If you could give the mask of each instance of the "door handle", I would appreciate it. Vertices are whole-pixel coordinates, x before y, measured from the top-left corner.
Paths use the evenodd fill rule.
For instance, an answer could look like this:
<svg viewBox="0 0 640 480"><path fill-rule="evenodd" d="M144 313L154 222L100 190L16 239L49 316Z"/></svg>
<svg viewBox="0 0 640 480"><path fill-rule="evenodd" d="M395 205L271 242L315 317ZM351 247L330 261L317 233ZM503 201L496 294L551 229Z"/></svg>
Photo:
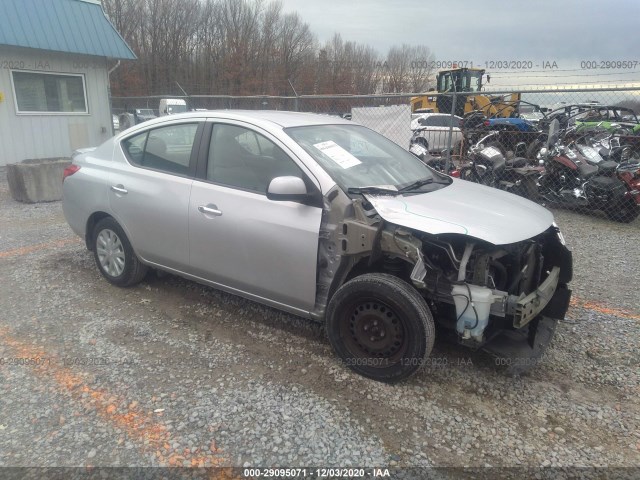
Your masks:
<svg viewBox="0 0 640 480"><path fill-rule="evenodd" d="M128 192L129 191L125 189L123 185L119 184L120 185L111 186L111 190L117 193L123 194L127 194Z"/></svg>
<svg viewBox="0 0 640 480"><path fill-rule="evenodd" d="M222 211L218 209L217 205L209 204L205 206L202 206L202 205L198 207L198 211L204 214L216 216L220 216L222 215Z"/></svg>

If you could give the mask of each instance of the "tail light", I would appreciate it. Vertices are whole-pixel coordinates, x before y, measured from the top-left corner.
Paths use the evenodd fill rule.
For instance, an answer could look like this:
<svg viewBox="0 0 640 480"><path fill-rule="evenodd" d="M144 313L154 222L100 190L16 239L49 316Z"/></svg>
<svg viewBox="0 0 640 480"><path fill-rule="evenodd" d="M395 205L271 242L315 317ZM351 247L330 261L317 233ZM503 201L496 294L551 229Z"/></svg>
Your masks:
<svg viewBox="0 0 640 480"><path fill-rule="evenodd" d="M63 172L63 182L68 177L74 174L78 171L79 171L81 167L79 165L71 164L65 168Z"/></svg>
<svg viewBox="0 0 640 480"><path fill-rule="evenodd" d="M490 124L489 120L485 120L483 123L486 127L490 126Z"/></svg>

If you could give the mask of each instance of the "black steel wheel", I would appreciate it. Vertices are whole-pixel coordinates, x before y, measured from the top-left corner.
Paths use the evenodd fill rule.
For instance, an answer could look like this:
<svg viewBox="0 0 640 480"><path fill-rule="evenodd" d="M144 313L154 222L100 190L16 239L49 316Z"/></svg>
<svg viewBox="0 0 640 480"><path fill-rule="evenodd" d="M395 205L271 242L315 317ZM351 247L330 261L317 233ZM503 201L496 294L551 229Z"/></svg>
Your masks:
<svg viewBox="0 0 640 480"><path fill-rule="evenodd" d="M327 310L327 332L329 340L336 353L348 367L360 374L379 381L393 382L404 379L417 372L425 363L433 347L435 336L434 322L430 311L424 300L412 286L400 279L389 274L373 273L359 276L344 284L332 297Z"/></svg>

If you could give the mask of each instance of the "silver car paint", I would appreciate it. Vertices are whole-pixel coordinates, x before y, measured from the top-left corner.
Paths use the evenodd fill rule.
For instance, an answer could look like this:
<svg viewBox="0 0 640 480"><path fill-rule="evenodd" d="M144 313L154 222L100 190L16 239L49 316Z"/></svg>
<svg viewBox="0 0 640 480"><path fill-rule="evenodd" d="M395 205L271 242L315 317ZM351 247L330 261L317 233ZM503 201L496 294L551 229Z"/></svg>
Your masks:
<svg viewBox="0 0 640 480"><path fill-rule="evenodd" d="M188 114L172 116L171 121L157 119L134 126L111 139L94 151L79 156L74 162L84 167L65 182L63 203L66 217L74 232L84 237L89 216L96 211L104 212L114 217L124 229L137 254L143 262L228 291L298 314L308 315L315 302L317 255L321 209L290 202L270 201L263 196L130 165L120 144L121 140L155 125L167 125L202 119L200 111L198 115ZM221 111L216 121L246 126L262 133L286 151L323 193L336 184L302 148L282 132L282 125L254 118L248 123L245 116ZM94 176L94 155L111 159L97 161L105 165L93 189L87 190L86 178ZM224 218L203 214L197 207L213 204L212 195L224 208ZM233 248L220 248L225 235ZM216 194L222 191L235 198L233 202ZM240 239L228 233L244 231L245 235ZM113 191L111 187L127 190L126 195ZM84 201L88 196L97 198L86 205ZM315 116L310 116L311 124L318 123ZM333 123L351 123L337 118ZM215 266L213 271L203 265Z"/></svg>
<svg viewBox="0 0 640 480"><path fill-rule="evenodd" d="M104 187L109 178L114 148L113 138L96 148L87 149L86 153L79 153L72 162L82 167L80 171L65 180L63 186L63 200L62 204L63 212L68 223L74 232L83 238L85 237L87 222L90 216L96 212L110 213L108 197L108 190Z"/></svg>
<svg viewBox="0 0 640 480"><path fill-rule="evenodd" d="M528 239L548 229L553 224L553 216L548 210L522 197L464 180L452 179L453 183L447 187L430 193L392 197L367 195L368 199L382 218L389 222L406 227L432 234L455 233L471 236L498 245L509 244Z"/></svg>
<svg viewBox="0 0 640 480"><path fill-rule="evenodd" d="M305 150L283 132L283 128L306 125L315 125L336 124L353 125L353 122L337 117L295 112L275 111L212 110L205 112L194 112L170 116L174 120L208 117L208 121L223 121L227 123L233 123L255 129L277 143L287 151L292 154L292 158L305 167L304 169L310 174L310 178L318 182L321 192L326 195L336 184L329 174L323 170ZM167 117L160 117L132 127L115 136L113 140L118 146L121 140L137 132L158 124L166 125Z"/></svg>
<svg viewBox="0 0 640 480"><path fill-rule="evenodd" d="M188 215L189 201L193 180L170 174L143 169L120 162L113 162L109 185L124 190L125 194L109 189L109 200L112 214L120 225L126 226L125 232L140 257L147 261L165 265L172 268L185 269L189 265L188 224Z"/></svg>
<svg viewBox="0 0 640 480"><path fill-rule="evenodd" d="M318 239L322 209L287 201L271 201L264 195L235 189L196 180L193 184L189 213L190 272L202 278L303 310L310 311L315 303Z"/></svg>
<svg viewBox="0 0 640 480"><path fill-rule="evenodd" d="M151 262L180 270L187 270L189 265L188 224L188 209L193 179L133 166L127 160L119 141L114 148L108 191L110 209L113 216L124 229L138 256L147 262ZM190 118L188 122L172 117L173 121L161 122L163 126L176 125L196 122L203 123L204 119L200 116Z"/></svg>
<svg viewBox="0 0 640 480"><path fill-rule="evenodd" d="M313 307L321 209L285 202L270 202L264 197L231 202L218 198L224 187L145 170L129 165L120 145L122 139L155 125L163 125L196 118L246 124L277 141L309 175L324 195L337 186L332 178L296 143L281 130L289 126L354 123L336 118L285 112L237 112L220 111L183 114L149 121L124 131L95 150L79 156L73 161L84 168L65 181L63 206L67 220L77 234L84 237L88 218L93 212L101 211L121 219L124 205L116 207L121 198L109 200L110 186L124 185L124 177L113 178L111 171L117 176L133 169L145 180L127 176L127 191L136 191L156 175L165 175L167 180L179 178L181 195L189 199L185 220L168 221L167 215L155 215L157 226L151 234L161 236L168 230L189 230L193 224L193 239L188 240L189 260L185 267L184 250L169 265L167 260L157 260L171 255L173 243L152 239L150 247L142 244L149 240L149 232L138 235L125 218L121 224L131 239L134 249L145 263L297 314L310 315ZM483 238L496 244L507 243L539 233L552 223L551 213L528 202L520 206L531 216L524 220L522 208L503 209L504 205L491 212L500 202L495 199L481 207L474 201L474 215L465 215L461 210L470 204L458 198L481 186L465 182L465 187L460 188L456 179L454 184L440 191L422 195L423 201L409 200L402 208L390 206L388 198L375 198L384 219L431 233L454 231ZM223 215L207 219L197 207L210 205L217 206ZM157 196L146 195L141 210L158 208ZM455 214L459 223L466 222L455 231L446 220L449 212ZM514 214L522 220L514 224L513 217L497 222L497 216ZM185 200L181 198L173 213L184 214ZM210 228L223 218L227 223L224 229ZM282 222L292 213L301 224ZM173 237L178 244L184 238L183 231ZM266 211L265 205L279 204L273 211ZM433 213L432 222L418 216ZM216 272L203 267L203 262L209 262ZM415 212L407 215L406 207L409 203ZM221 249L218 241L231 242ZM156 252L154 257L144 257L149 251ZM238 277L229 278L234 267ZM236 261L224 259L225 254L234 257ZM214 242L208 235L219 235ZM159 252L163 247L169 248L168 252ZM233 236L234 229L242 235ZM483 198L491 196L485 190ZM193 190L186 194L189 184ZM235 197L243 196L234 190ZM250 276L260 274L260 279ZM491 190L499 195L505 193Z"/></svg>
<svg viewBox="0 0 640 480"><path fill-rule="evenodd" d="M429 151L436 152L448 147L448 138L450 127L446 126L424 126L419 123L419 118L439 117L450 117L450 114L432 113L427 113L419 115L421 116L411 121L410 127L413 132L418 132L418 138L424 138L428 143ZM454 126L452 130L452 146L462 139L462 133L459 127Z"/></svg>
<svg viewBox="0 0 640 480"><path fill-rule="evenodd" d="M264 195L202 181L195 180L192 187L189 215L190 272L203 278L239 291L247 292L308 312L312 310L315 302L318 241L322 209L293 202L268 200ZM290 157L320 189L315 173L307 166L313 162L303 150L310 162L303 162L292 150L297 144L277 130L268 129L263 125L235 119L218 117L215 122L250 128L263 135L284 150ZM332 180L327 185L333 186Z"/></svg>

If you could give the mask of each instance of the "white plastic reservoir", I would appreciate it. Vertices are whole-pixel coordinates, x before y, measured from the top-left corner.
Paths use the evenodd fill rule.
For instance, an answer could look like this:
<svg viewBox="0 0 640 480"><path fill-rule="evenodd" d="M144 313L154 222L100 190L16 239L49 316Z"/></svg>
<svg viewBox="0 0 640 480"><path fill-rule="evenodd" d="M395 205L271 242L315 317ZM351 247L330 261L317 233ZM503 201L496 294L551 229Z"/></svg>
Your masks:
<svg viewBox="0 0 640 480"><path fill-rule="evenodd" d="M458 321L456 326L458 333L466 337L470 336L481 342L484 330L488 323L490 308L494 300L494 296L491 289L468 284L462 285L454 285L452 289L452 294L454 299ZM468 303L469 291L472 297ZM466 329L468 331L465 335Z"/></svg>

